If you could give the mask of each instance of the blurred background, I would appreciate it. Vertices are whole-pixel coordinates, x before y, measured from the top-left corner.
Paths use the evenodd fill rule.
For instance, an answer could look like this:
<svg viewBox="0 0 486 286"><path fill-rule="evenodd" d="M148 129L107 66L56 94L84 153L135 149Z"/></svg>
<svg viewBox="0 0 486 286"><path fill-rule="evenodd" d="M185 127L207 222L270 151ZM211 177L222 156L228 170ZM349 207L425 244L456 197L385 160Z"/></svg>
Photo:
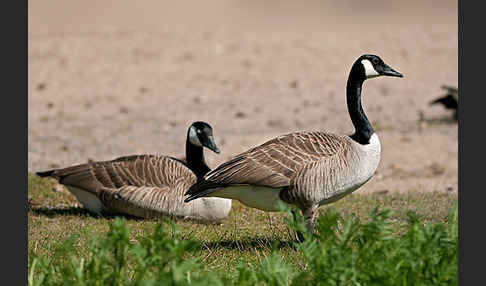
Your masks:
<svg viewBox="0 0 486 286"><path fill-rule="evenodd" d="M363 53L375 53L392 67L405 75L404 79L382 78L366 81L363 92L363 106L382 141L382 158L377 175L359 192L390 191L457 191L458 146L457 127L452 111L429 103L444 94L443 85L458 86L458 18L457 1L444 0L424 1L344 0L340 1L230 0L183 1L151 0L137 2L124 0L96 1L30 0L29 5L28 83L28 172L134 154L162 154L183 157L187 128L193 121L202 120L212 125L221 154L206 152L209 165L213 167L237 154L278 135L303 130L319 130L350 135L354 131L347 112L345 94L347 76L352 63Z"/></svg>

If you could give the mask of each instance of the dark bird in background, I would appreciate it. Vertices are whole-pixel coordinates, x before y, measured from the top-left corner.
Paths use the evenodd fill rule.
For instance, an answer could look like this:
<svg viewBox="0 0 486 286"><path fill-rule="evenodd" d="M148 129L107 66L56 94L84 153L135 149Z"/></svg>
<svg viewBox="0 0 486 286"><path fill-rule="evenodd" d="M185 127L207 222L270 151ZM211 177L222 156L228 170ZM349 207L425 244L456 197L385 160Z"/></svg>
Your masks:
<svg viewBox="0 0 486 286"><path fill-rule="evenodd" d="M446 109L453 109L454 111L454 116L457 121L458 96L458 89L454 87L444 85L443 84L442 89L446 91L445 95L434 100L430 102L430 105L439 104L439 103L443 105Z"/></svg>

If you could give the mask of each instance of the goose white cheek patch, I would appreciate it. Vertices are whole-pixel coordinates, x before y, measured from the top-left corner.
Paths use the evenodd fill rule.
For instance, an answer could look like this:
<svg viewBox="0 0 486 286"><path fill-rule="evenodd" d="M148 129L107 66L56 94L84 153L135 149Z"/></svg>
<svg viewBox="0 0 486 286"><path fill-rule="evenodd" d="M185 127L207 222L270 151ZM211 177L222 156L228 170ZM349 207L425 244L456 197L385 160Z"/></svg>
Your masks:
<svg viewBox="0 0 486 286"><path fill-rule="evenodd" d="M203 147L197 135L196 127L192 126L189 131L189 139L191 143L197 146Z"/></svg>
<svg viewBox="0 0 486 286"><path fill-rule="evenodd" d="M365 69L365 72L366 78L371 78L376 77L380 75L374 68L372 64L369 60L365 59L361 61L361 62Z"/></svg>

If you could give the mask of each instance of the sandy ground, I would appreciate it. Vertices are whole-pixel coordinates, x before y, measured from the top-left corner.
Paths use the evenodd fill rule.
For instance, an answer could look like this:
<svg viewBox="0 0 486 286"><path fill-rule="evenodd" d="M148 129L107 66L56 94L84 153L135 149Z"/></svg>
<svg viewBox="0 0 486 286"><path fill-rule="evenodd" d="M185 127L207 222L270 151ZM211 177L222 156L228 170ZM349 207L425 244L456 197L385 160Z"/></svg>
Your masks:
<svg viewBox="0 0 486 286"><path fill-rule="evenodd" d="M458 139L457 124L437 120L450 117L451 113L440 107L429 107L427 102L442 94L442 84L458 86L458 56L457 1L403 1L367 1L366 7L359 1L308 1L304 6L285 1L239 1L209 0L197 4L182 0L177 6L166 0L130 4L126 1L49 1L29 0L28 93L28 168L29 172L85 162L89 159L108 160L123 155L153 153L183 157L186 131L191 121L202 120L212 124L221 155L206 152L208 164L213 167L236 154L278 135L301 130L320 130L351 135L353 129L345 105L345 86L348 72L355 59L364 53L377 53L391 66L404 74L405 78L380 78L367 81L364 86L363 105L382 141L382 159L376 176L361 188L360 192L387 191L458 191Z"/></svg>

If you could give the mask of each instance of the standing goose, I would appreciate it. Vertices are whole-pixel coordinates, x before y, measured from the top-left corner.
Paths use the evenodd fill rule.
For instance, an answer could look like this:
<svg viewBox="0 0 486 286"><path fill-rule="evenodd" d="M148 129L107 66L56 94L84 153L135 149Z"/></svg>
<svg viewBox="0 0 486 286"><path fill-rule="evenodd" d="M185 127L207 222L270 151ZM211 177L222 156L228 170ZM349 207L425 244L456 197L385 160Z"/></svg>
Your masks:
<svg viewBox="0 0 486 286"><path fill-rule="evenodd" d="M364 112L361 103L362 84L366 79L382 76L404 77L403 75L391 68L375 55L362 55L353 64L348 78L346 91L348 111L356 132L350 136L319 132L298 132L280 136L238 155L206 174L204 178L189 188L185 202L191 202L195 199L203 197L216 197L236 199L248 206L266 211L279 211L278 201L299 207L310 229L314 229L314 220L317 208L321 205L332 203L359 188L373 176L380 160L380 141ZM299 233L299 240L303 239Z"/></svg>
<svg viewBox="0 0 486 286"><path fill-rule="evenodd" d="M202 147L206 147L216 153L220 152L215 143L211 126L203 122L194 122L188 129L186 144L186 159L182 160L167 156L157 155L139 155L125 156L109 161L92 162L60 169L56 169L37 173L40 177L54 177L70 191L84 207L90 211L98 214L102 212L115 213L123 213L139 217L150 218L165 216L170 216L209 221L221 220L227 216L231 208L231 200L219 198L208 198L188 204L183 204L184 192L200 178L210 170L205 161Z"/></svg>

